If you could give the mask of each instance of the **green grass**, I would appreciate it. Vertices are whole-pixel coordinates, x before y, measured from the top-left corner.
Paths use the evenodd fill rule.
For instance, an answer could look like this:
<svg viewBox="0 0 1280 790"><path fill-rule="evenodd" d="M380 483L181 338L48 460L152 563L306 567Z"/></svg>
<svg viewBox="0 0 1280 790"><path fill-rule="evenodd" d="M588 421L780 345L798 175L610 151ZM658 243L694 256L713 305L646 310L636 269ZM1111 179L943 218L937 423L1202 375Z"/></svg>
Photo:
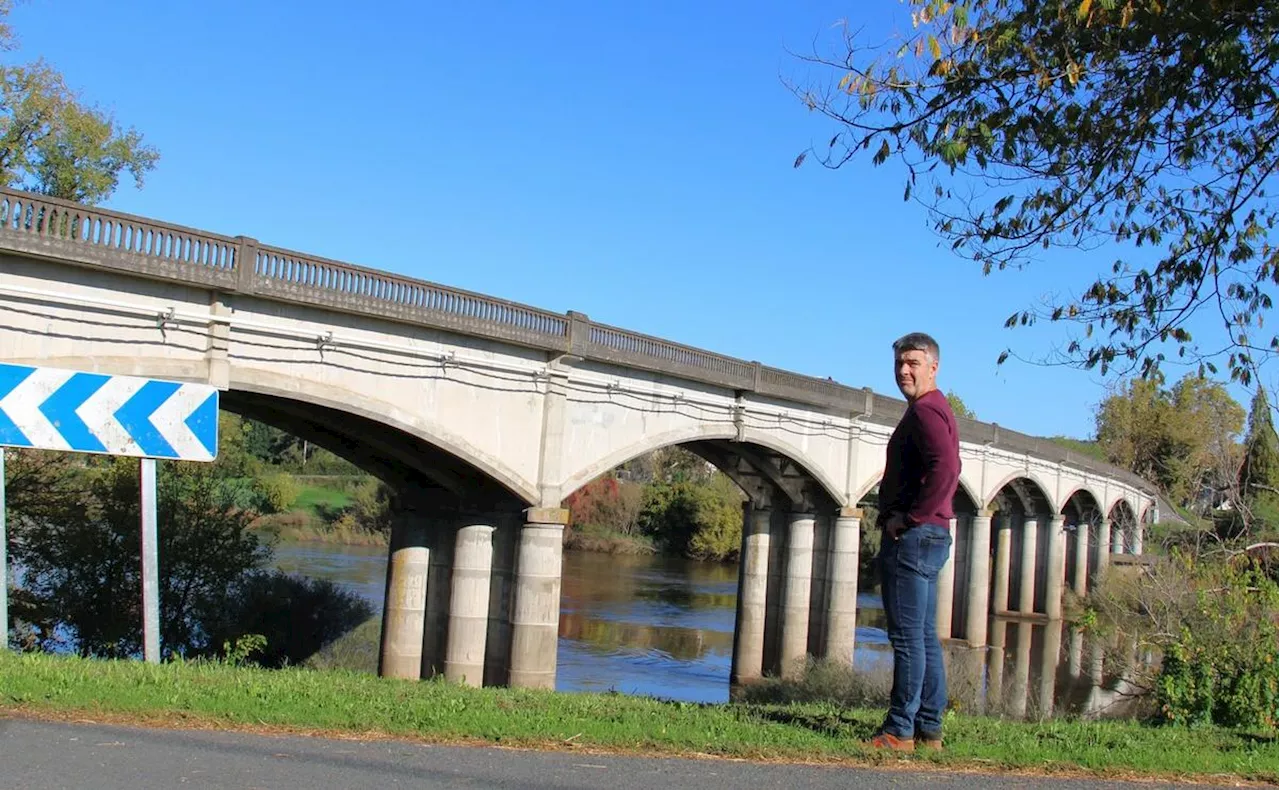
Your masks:
<svg viewBox="0 0 1280 790"><path fill-rule="evenodd" d="M1132 776L1277 782L1277 741L1218 729L1157 728L1129 722L1054 721L1036 724L950 716L945 754L904 758L865 752L857 743L873 734L882 714L877 710L845 710L829 704L693 704L611 694L572 694L500 688L471 689L446 683L385 680L361 673L296 669L270 671L208 663L152 665L0 651L0 709L49 716L71 715L184 726L246 727L565 749L592 749L670 755L704 755L765 760L873 764L909 759L924 768L956 768L1073 773L1102 777Z"/></svg>
<svg viewBox="0 0 1280 790"><path fill-rule="evenodd" d="M318 509L322 506L331 510L335 511L348 506L351 502L351 497L346 493L335 489L317 486L306 486L301 488L298 496L293 505L294 510L306 510L319 517Z"/></svg>

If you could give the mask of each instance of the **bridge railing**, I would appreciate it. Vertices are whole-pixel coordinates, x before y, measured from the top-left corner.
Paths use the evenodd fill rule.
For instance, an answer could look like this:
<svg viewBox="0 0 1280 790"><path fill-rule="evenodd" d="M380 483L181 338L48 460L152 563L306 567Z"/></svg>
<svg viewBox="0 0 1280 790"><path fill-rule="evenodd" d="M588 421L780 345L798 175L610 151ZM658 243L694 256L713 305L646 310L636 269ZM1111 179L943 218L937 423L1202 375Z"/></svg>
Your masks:
<svg viewBox="0 0 1280 790"><path fill-rule="evenodd" d="M578 313L562 314L463 290L258 243L253 238L228 236L0 187L0 251L219 289L226 291L459 332L606 363L629 366L889 424L897 422L906 406L904 401L819 378L801 375L595 322ZM1047 440L1028 436L991 424L962 420L959 429L964 440L1063 462L1088 472L1126 482L1141 490L1153 490L1143 479Z"/></svg>
<svg viewBox="0 0 1280 790"><path fill-rule="evenodd" d="M254 260L253 277L244 277L240 290L271 299L317 305L343 311L359 313L499 339L542 348L566 348L569 322L566 316L475 293L273 247L258 246L252 240L242 239L246 252L244 260Z"/></svg>
<svg viewBox="0 0 1280 790"><path fill-rule="evenodd" d="M63 260L164 279L217 287L228 287L234 284L234 270L237 265L237 240L232 238L116 212L107 211L16 190L0 189L0 228L3 232L3 250Z"/></svg>

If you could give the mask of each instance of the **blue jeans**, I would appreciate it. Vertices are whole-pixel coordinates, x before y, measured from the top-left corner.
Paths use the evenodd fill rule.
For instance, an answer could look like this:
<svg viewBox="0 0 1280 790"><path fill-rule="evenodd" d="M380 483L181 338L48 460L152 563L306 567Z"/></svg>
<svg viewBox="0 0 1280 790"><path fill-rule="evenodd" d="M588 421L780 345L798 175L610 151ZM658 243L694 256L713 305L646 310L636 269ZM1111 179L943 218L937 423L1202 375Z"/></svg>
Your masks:
<svg viewBox="0 0 1280 790"><path fill-rule="evenodd" d="M900 533L898 540L883 538L880 553L882 594L887 620L887 629L894 656L894 669L889 711L881 730L900 738L941 737L942 716L947 700L946 679L941 647L936 628L937 575L948 558L952 537L948 528L932 524L923 524Z"/></svg>

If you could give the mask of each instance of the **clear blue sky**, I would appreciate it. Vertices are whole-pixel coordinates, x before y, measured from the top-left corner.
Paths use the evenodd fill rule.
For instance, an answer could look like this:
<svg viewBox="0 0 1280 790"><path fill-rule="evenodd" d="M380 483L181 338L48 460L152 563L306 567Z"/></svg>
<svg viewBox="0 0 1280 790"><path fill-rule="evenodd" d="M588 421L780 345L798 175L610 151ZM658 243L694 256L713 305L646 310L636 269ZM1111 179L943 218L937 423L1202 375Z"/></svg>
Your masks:
<svg viewBox="0 0 1280 790"><path fill-rule="evenodd" d="M1074 290L1116 257L1112 249L988 278L938 244L918 206L902 202L902 171L856 164L838 172L791 163L811 142L829 139L834 127L806 111L780 81L806 73L786 49L805 51L843 16L885 34L903 17L897 0L746 2L353 3L28 0L11 15L21 46L11 59L46 58L84 95L143 133L163 156L140 192L126 178L110 207L461 287L558 311L579 310L596 320L780 367L894 394L889 343L908 330L928 330L943 344L942 387L956 391L979 416L1028 433L1091 436L1093 407L1106 394L1098 374L995 360L1004 347L1034 358L1065 337L1055 329L1013 332L1002 328L1004 317L1047 293Z"/></svg>

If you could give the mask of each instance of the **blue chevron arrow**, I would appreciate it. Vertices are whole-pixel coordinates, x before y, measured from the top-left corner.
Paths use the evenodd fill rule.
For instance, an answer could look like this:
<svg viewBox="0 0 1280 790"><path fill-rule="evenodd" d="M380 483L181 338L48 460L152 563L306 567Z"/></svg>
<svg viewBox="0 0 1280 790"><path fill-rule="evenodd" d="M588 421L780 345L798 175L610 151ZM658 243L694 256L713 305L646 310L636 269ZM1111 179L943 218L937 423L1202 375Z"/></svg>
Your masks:
<svg viewBox="0 0 1280 790"><path fill-rule="evenodd" d="M215 390L208 397L184 422L194 435L202 444L212 457L217 455L218 399L218 395Z"/></svg>
<svg viewBox="0 0 1280 790"><path fill-rule="evenodd" d="M0 399L2 399L34 372L35 368L23 366L0 364ZM27 447L33 446L31 442L4 412L0 409L0 444Z"/></svg>
<svg viewBox="0 0 1280 790"><path fill-rule="evenodd" d="M145 455L154 457L173 458L177 457L177 453L150 421L151 414L175 392L180 388L181 384L174 382L150 380L115 412L114 416L130 435Z"/></svg>
<svg viewBox="0 0 1280 790"><path fill-rule="evenodd" d="M77 373L41 403L38 408L67 441L72 449L87 452L105 452L106 448L75 412L85 401L102 387L110 379L107 375L88 373Z"/></svg>

